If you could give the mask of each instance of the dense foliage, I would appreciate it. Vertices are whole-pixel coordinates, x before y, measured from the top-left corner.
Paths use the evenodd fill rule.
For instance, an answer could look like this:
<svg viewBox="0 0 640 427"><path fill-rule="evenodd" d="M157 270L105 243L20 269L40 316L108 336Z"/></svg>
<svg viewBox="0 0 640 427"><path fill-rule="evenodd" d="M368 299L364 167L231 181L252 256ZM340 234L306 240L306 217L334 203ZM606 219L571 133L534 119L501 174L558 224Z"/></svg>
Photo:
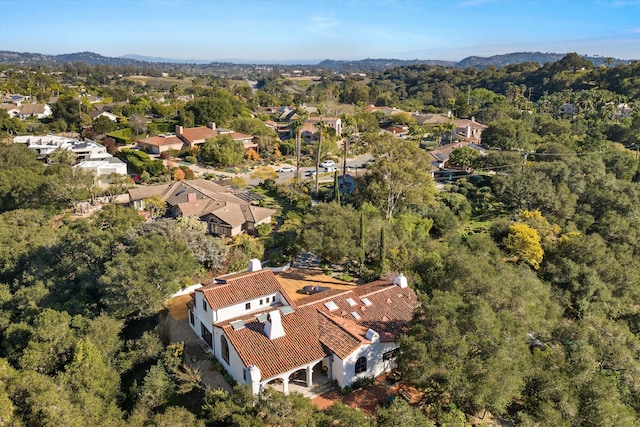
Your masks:
<svg viewBox="0 0 640 427"><path fill-rule="evenodd" d="M255 169L269 198L280 202L281 215L276 230L260 229L261 239L242 234L227 242L205 235L198 221L160 219L147 223L132 209L108 204L89 218L75 218L66 211L76 202L121 192L124 184L115 182L109 190L95 188L92 177L76 171L59 152L47 166L32 151L14 144L0 147L0 425L372 425L466 425L474 416L489 420L489 415L517 425L589 426L623 426L640 424L640 178L637 146L640 142L639 63L595 67L571 53L558 62L541 65L529 63L480 70L421 65L393 68L366 80L322 75L320 80L300 91L274 72L261 76L258 90L217 78L192 77L183 85L160 87L170 105L163 105L132 80L108 77L109 68L71 67L58 78L44 72L22 73L7 70L2 89L18 92L31 88L42 98L62 89L61 101L50 122L19 122L0 113L0 132L6 135L30 131L68 130L85 124L87 108L71 87L79 76L98 93L127 103L116 111L141 132L147 115L174 119L184 126L203 125L211 121L259 136L260 156L295 155L296 145L290 140L276 145L274 133L248 114L249 108L296 101L316 103L326 113L339 113L338 103L346 103L344 121L360 133L350 148L355 152L372 152L376 159L356 181L355 193L339 194L336 183L316 189L309 180L280 184ZM398 399L388 408L379 408L375 420L339 403L321 411L300 396L270 392L258 400L241 386L230 393L203 389L198 374L183 364L184 351L162 334L163 301L173 292L205 275L244 269L249 258L262 256L267 248L275 258L295 256L302 248L318 254L326 264L339 264L345 273L368 281L404 272L421 299L410 332L400 339L399 367L405 380L426 393L419 410ZM408 111L447 112L487 123L483 136L486 153L459 149L451 153L452 162L469 176L436 188L428 173L429 153L419 146L425 133L442 138L447 128L422 129L406 113L389 117L363 112L366 104L395 105ZM200 152L185 153L209 164L226 165L242 162L242 145L225 138L208 141ZM169 179L163 164L142 152L124 148L118 155L145 179ZM304 146L310 164L337 152L336 137L326 135L320 144ZM410 127L408 139L380 135L378 122L394 120ZM151 217L160 218L167 209L162 200L147 200ZM617 105L630 104L632 113L620 115ZM114 127L103 120L95 125L105 131ZM184 93L193 96L186 104L178 98ZM574 107L567 112L559 109L569 102Z"/></svg>

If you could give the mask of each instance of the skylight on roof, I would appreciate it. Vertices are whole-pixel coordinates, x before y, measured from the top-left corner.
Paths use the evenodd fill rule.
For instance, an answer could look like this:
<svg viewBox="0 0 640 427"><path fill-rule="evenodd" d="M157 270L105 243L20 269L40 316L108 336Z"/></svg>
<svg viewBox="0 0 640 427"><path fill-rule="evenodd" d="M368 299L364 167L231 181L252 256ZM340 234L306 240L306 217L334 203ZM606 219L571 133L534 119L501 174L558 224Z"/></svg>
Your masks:
<svg viewBox="0 0 640 427"><path fill-rule="evenodd" d="M282 313L286 315L291 313L295 311L294 310L291 306L286 305L284 306L279 307L279 308Z"/></svg>
<svg viewBox="0 0 640 427"><path fill-rule="evenodd" d="M346 300L349 305L352 306L352 307L356 305L356 302L351 298L347 298Z"/></svg>
<svg viewBox="0 0 640 427"><path fill-rule="evenodd" d="M331 311L337 310L338 308L337 304L333 301L327 301L329 302L325 302L324 304L327 309Z"/></svg>
<svg viewBox="0 0 640 427"><path fill-rule="evenodd" d="M351 315L357 320L359 320L361 317L358 313L354 311L355 312L351 312Z"/></svg>
<svg viewBox="0 0 640 427"><path fill-rule="evenodd" d="M256 317L259 322L262 322L266 321L267 317L267 313L263 313L256 316Z"/></svg>
<svg viewBox="0 0 640 427"><path fill-rule="evenodd" d="M245 326L244 321L240 320L238 320L230 323L234 331L235 330L239 330L244 328Z"/></svg>
<svg viewBox="0 0 640 427"><path fill-rule="evenodd" d="M364 306L371 306L372 304L370 300L368 298L364 297L365 298L361 298L362 302L366 305Z"/></svg>

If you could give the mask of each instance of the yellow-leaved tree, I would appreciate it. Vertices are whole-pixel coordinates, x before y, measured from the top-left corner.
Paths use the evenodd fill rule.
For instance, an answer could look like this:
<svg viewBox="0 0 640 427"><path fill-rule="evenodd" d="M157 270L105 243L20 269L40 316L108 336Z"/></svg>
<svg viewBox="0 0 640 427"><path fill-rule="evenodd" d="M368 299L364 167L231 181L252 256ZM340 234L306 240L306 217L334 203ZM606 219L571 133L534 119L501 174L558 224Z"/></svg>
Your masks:
<svg viewBox="0 0 640 427"><path fill-rule="evenodd" d="M503 241L507 252L519 260L526 262L535 269L539 268L543 258L544 252L541 244L541 240L540 236L536 230L528 225L523 223L515 223L509 227L509 232L507 236Z"/></svg>

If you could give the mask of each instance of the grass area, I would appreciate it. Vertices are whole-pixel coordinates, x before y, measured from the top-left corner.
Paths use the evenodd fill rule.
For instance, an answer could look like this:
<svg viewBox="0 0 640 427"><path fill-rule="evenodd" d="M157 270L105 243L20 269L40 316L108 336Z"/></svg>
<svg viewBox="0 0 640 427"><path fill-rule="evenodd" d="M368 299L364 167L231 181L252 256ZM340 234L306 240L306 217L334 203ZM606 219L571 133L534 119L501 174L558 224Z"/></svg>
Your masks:
<svg viewBox="0 0 640 427"><path fill-rule="evenodd" d="M128 80L135 81L143 86L147 86L155 88L166 88L170 87L174 84L184 89L191 86L193 78L189 77L182 78L168 77L136 76L127 77Z"/></svg>
<svg viewBox="0 0 640 427"><path fill-rule="evenodd" d="M297 209L288 199L282 197L278 194L276 190L269 190L260 185L252 188L253 192L260 195L264 198L261 205L268 208L275 209L277 212L275 216L279 217L283 217L288 211Z"/></svg>

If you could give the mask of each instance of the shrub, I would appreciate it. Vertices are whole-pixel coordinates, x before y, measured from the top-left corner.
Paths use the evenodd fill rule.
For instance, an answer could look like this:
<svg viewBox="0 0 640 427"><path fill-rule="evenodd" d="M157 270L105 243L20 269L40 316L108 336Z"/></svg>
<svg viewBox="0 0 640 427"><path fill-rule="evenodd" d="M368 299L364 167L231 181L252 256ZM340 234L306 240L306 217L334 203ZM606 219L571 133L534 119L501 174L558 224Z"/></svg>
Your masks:
<svg viewBox="0 0 640 427"><path fill-rule="evenodd" d="M184 160L187 162L193 164L197 164L197 158L195 156L189 155L184 158Z"/></svg>

